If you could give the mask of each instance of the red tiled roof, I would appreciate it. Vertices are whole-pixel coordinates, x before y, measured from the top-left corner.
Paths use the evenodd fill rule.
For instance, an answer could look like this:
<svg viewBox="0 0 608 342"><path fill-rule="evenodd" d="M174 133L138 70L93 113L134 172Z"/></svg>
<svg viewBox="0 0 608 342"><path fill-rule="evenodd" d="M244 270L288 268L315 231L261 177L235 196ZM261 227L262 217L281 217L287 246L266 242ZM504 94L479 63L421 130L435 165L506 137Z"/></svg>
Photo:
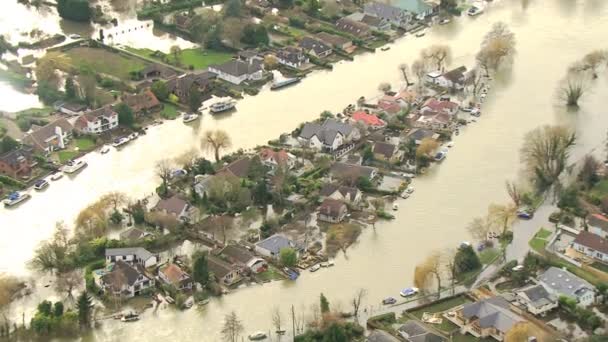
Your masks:
<svg viewBox="0 0 608 342"><path fill-rule="evenodd" d="M261 150L259 155L262 160L266 161L272 158L278 163L281 164L286 164L289 159L289 154L284 150L275 151L270 148L265 148Z"/></svg>
<svg viewBox="0 0 608 342"><path fill-rule="evenodd" d="M375 115L369 114L363 111L358 111L352 114L352 119L356 121L360 121L366 124L366 125L380 127L386 125L386 123Z"/></svg>
<svg viewBox="0 0 608 342"><path fill-rule="evenodd" d="M401 107L398 103L394 102L386 101L379 101L378 106L381 109L390 114L395 114L401 111Z"/></svg>
<svg viewBox="0 0 608 342"><path fill-rule="evenodd" d="M432 99L427 100L423 107L427 107L434 111L449 111L458 108L458 104L455 103L450 101L440 101L434 98L430 98Z"/></svg>

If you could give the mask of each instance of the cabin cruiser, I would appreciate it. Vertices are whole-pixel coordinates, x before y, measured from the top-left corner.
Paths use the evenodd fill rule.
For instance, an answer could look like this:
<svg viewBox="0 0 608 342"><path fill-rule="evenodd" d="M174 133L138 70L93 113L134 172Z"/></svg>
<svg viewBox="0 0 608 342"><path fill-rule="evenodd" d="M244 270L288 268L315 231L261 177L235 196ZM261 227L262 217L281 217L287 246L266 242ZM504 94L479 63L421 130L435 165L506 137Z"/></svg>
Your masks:
<svg viewBox="0 0 608 342"><path fill-rule="evenodd" d="M183 122L186 123L192 122L198 119L199 117L199 115L195 114L185 114L183 118Z"/></svg>
<svg viewBox="0 0 608 342"><path fill-rule="evenodd" d="M15 191L15 192L10 193L7 198L3 201L5 207L11 207L16 205L29 199L31 197L28 193L22 194L20 193Z"/></svg>
<svg viewBox="0 0 608 342"><path fill-rule="evenodd" d="M418 288L414 287L409 287L411 288L406 288L401 291L400 294L403 297L410 297L415 295L418 294L419 290Z"/></svg>
<svg viewBox="0 0 608 342"><path fill-rule="evenodd" d="M233 101L224 101L216 103L215 103L210 106L210 112L216 114L214 113L219 113L231 110L236 107L234 106L237 104Z"/></svg>
<svg viewBox="0 0 608 342"><path fill-rule="evenodd" d="M42 179L38 179L34 184L34 189L39 191L44 189L45 188L49 186L49 184L46 180Z"/></svg>
<svg viewBox="0 0 608 342"><path fill-rule="evenodd" d="M253 333L248 336L249 340L255 341L258 340L262 340L267 338L267 334L261 331L260 331Z"/></svg>
<svg viewBox="0 0 608 342"><path fill-rule="evenodd" d="M70 161L61 169L65 173L71 174L76 172L87 166L87 163L81 160L77 161Z"/></svg>

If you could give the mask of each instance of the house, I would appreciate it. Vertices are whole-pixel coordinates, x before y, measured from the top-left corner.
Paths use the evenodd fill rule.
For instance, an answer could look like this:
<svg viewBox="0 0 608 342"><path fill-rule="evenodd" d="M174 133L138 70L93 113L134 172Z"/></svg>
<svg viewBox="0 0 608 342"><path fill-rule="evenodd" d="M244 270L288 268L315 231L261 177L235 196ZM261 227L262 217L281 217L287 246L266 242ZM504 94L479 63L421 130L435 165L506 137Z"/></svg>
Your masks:
<svg viewBox="0 0 608 342"><path fill-rule="evenodd" d="M467 78L466 75L467 70L465 66L461 66L451 70L438 77L435 82L442 87L450 89L462 90L465 87Z"/></svg>
<svg viewBox="0 0 608 342"><path fill-rule="evenodd" d="M441 101L434 98L430 98L423 104L420 110L421 113L430 112L445 113L450 115L454 115L459 111L459 106L457 103L449 101Z"/></svg>
<svg viewBox="0 0 608 342"><path fill-rule="evenodd" d="M114 264L108 266L106 270L97 270L94 274L94 278L97 285L105 292L115 296L122 296L129 298L139 295L145 290L154 286L154 280L146 276L141 268L141 265L131 265L121 260L117 260Z"/></svg>
<svg viewBox="0 0 608 342"><path fill-rule="evenodd" d="M118 127L118 114L109 106L104 106L104 107L88 112L82 115L76 120L75 126L80 132L91 134L100 134Z"/></svg>
<svg viewBox="0 0 608 342"><path fill-rule="evenodd" d="M364 5L364 13L371 16L379 18L387 22L396 27L401 28L405 28L410 21L412 17L411 13L398 7L383 3L379 2L372 2Z"/></svg>
<svg viewBox="0 0 608 342"><path fill-rule="evenodd" d="M402 341L387 332L382 330L374 330L367 336L366 341L369 342L399 342Z"/></svg>
<svg viewBox="0 0 608 342"><path fill-rule="evenodd" d="M265 13L270 10L271 5L272 5L270 1L266 0L249 0L247 1L246 2L247 6L254 8L263 13Z"/></svg>
<svg viewBox="0 0 608 342"><path fill-rule="evenodd" d="M190 222L193 218L193 209L188 202L181 198L177 195L173 195L173 196L167 199L162 199L158 202L154 208L156 210L175 217L182 222Z"/></svg>
<svg viewBox="0 0 608 342"><path fill-rule="evenodd" d="M335 119L326 119L322 125L323 129L332 131L336 131L343 135L345 142L351 142L360 140L361 136L360 132L357 128L352 125L348 123L342 122Z"/></svg>
<svg viewBox="0 0 608 342"><path fill-rule="evenodd" d="M140 240L146 237L151 235L151 234L138 228L134 227L132 227L119 234L120 240L131 241L135 241Z"/></svg>
<svg viewBox="0 0 608 342"><path fill-rule="evenodd" d="M150 89L147 89L139 94L131 95L127 95L123 96L122 101L124 103L130 108L135 115L146 114L159 109L163 106Z"/></svg>
<svg viewBox="0 0 608 342"><path fill-rule="evenodd" d="M342 50L350 50L353 46L353 42L347 38L337 35L325 32L321 32L316 34L316 38L325 43L335 48Z"/></svg>
<svg viewBox="0 0 608 342"><path fill-rule="evenodd" d="M25 146L19 148L0 155L0 174L15 178L27 178L31 175L31 170L34 165L32 157L32 148Z"/></svg>
<svg viewBox="0 0 608 342"><path fill-rule="evenodd" d="M227 174L239 178L246 178L249 173L249 168L251 164L251 159L248 157L243 157L226 166L217 172L218 175L223 174Z"/></svg>
<svg viewBox="0 0 608 342"><path fill-rule="evenodd" d="M386 127L387 123L376 115L370 114L364 111L357 111L352 114L351 119L356 122L360 122L371 129L378 129Z"/></svg>
<svg viewBox="0 0 608 342"><path fill-rule="evenodd" d="M318 220L333 223L337 223L342 222L348 213L347 206L341 201L331 198L326 198L319 207Z"/></svg>
<svg viewBox="0 0 608 342"><path fill-rule="evenodd" d="M237 55L237 58L242 61L248 63L258 63L262 64L264 59L256 50L252 49L248 49L246 50L240 50Z"/></svg>
<svg viewBox="0 0 608 342"><path fill-rule="evenodd" d="M422 20L438 12L439 6L438 2L427 0L396 0L394 3L396 6L411 13L415 15L416 19Z"/></svg>
<svg viewBox="0 0 608 342"><path fill-rule="evenodd" d="M296 157L292 154L283 149L276 151L270 148L264 148L259 152L259 156L263 164L264 164L274 169L278 166L288 169L292 169L295 165Z"/></svg>
<svg viewBox="0 0 608 342"><path fill-rule="evenodd" d="M450 114L441 112L427 111L420 115L414 123L413 126L417 128L425 128L434 130L443 129L447 128L452 122L453 118Z"/></svg>
<svg viewBox="0 0 608 342"><path fill-rule="evenodd" d="M313 38L309 37L304 37L297 45L306 53L310 55L314 56L318 58L323 58L329 56L333 50L331 46L318 39Z"/></svg>
<svg viewBox="0 0 608 342"><path fill-rule="evenodd" d="M439 134L434 132L434 131L422 128L414 128L407 134L407 138L414 141L416 145L419 145L422 141L423 140L428 138L430 139L437 140L440 136Z"/></svg>
<svg viewBox="0 0 608 342"><path fill-rule="evenodd" d="M442 75L441 71L437 70L434 70L429 72L425 75L424 80L425 82L431 84L438 84L438 80Z"/></svg>
<svg viewBox="0 0 608 342"><path fill-rule="evenodd" d="M69 103L62 103L56 106L55 105L55 109L64 114L71 116L77 116L83 114L86 110L87 109L86 105L81 104L77 103L73 103L67 102Z"/></svg>
<svg viewBox="0 0 608 342"><path fill-rule="evenodd" d="M192 21L192 17L188 16L186 12L186 14L182 13L179 13L174 15L173 20L174 25L179 29L187 31L189 30L190 25Z"/></svg>
<svg viewBox="0 0 608 342"><path fill-rule="evenodd" d="M586 218L586 223L588 227L588 231L603 238L608 238L608 218L601 214L589 214Z"/></svg>
<svg viewBox="0 0 608 342"><path fill-rule="evenodd" d="M158 274L159 278L165 283L173 286L179 290L191 290L193 286L193 281L190 275L184 271L178 266L172 263L169 263L159 269Z"/></svg>
<svg viewBox="0 0 608 342"><path fill-rule="evenodd" d="M355 21L345 18L340 18L336 23L336 28L339 30L349 34L360 39L365 39L371 37L371 30L369 26L363 23Z"/></svg>
<svg viewBox="0 0 608 342"><path fill-rule="evenodd" d="M309 61L308 57L305 54L303 49L296 47L288 46L279 50L276 54L277 61L281 64L297 69L308 63Z"/></svg>
<svg viewBox="0 0 608 342"><path fill-rule="evenodd" d="M213 175L196 175L195 178L194 187L195 191L200 198L202 198L206 195L208 195L208 192L213 180Z"/></svg>
<svg viewBox="0 0 608 342"><path fill-rule="evenodd" d="M123 261L130 264L137 265L141 265L146 268L154 266L159 262L159 256L150 252L142 247L134 247L130 248L106 248L105 253L106 263L110 264L119 261Z"/></svg>
<svg viewBox="0 0 608 342"><path fill-rule="evenodd" d="M361 202L362 196L362 192L358 189L353 187L341 186L333 184L324 184L320 191L320 196L323 198L329 198L345 202L351 204L356 205Z"/></svg>
<svg viewBox="0 0 608 342"><path fill-rule="evenodd" d="M384 142L376 142L373 147L372 151L375 159L388 162L395 163L401 159L403 155L396 145Z"/></svg>
<svg viewBox="0 0 608 342"><path fill-rule="evenodd" d="M604 262L608 262L608 240L602 237L592 233L585 231L580 231L573 242L572 247L577 251L587 256Z"/></svg>
<svg viewBox="0 0 608 342"><path fill-rule="evenodd" d="M236 283L241 280L241 275L239 270L234 268L229 264L220 259L213 256L210 256L207 258L209 271L214 275L218 282L224 285L228 286Z"/></svg>
<svg viewBox="0 0 608 342"><path fill-rule="evenodd" d="M563 296L575 299L580 306L586 307L594 303L595 296L594 287L589 283L566 270L554 267L551 267L538 277L539 284L543 285L548 292L558 297Z"/></svg>
<svg viewBox="0 0 608 342"><path fill-rule="evenodd" d="M254 255L243 247L236 245L228 245L222 250L221 254L228 260L232 263L250 269L254 273L258 273L262 272L266 270L268 266L266 261Z"/></svg>
<svg viewBox="0 0 608 342"><path fill-rule="evenodd" d="M271 258L278 259L280 254L280 250L286 248L292 248L298 251L299 249L295 242L282 235L275 234L255 244L255 251L259 254L263 256Z"/></svg>
<svg viewBox="0 0 608 342"><path fill-rule="evenodd" d="M456 311L454 316L447 315L443 316L460 327L463 334L468 333L478 338L486 338L491 337L499 341L503 340L506 334L514 325L523 320L521 317L510 311L509 304L504 298L495 296L481 300L474 303L466 304Z"/></svg>
<svg viewBox="0 0 608 342"><path fill-rule="evenodd" d="M361 136L358 129L349 124L332 119L327 119L322 125L316 122L306 123L303 127L298 138L301 144L305 146L321 150L325 149L330 151L334 151L344 144L359 140Z"/></svg>
<svg viewBox="0 0 608 342"><path fill-rule="evenodd" d="M401 113L403 109L403 106L395 99L391 99L389 100L385 98L381 98L378 102L377 108L382 112L387 113L385 114L395 115Z"/></svg>
<svg viewBox="0 0 608 342"><path fill-rule="evenodd" d="M345 17L345 18L350 20L356 22L362 23L373 29L377 31L386 31L391 29L391 23L387 20L374 16L364 13L359 12L355 12Z"/></svg>
<svg viewBox="0 0 608 342"><path fill-rule="evenodd" d="M181 102L186 102L192 87L196 87L199 92L204 93L209 88L216 76L216 74L211 72L202 72L200 73L190 73L173 77L167 80L166 85L168 91L178 97Z"/></svg>
<svg viewBox="0 0 608 342"><path fill-rule="evenodd" d="M370 179L370 180L376 177L377 173L376 169L372 167L344 163L340 162L335 162L331 167L330 171L333 177L339 178L352 177L357 179L360 177L364 177Z"/></svg>
<svg viewBox="0 0 608 342"><path fill-rule="evenodd" d="M65 148L69 139L72 135L73 127L68 120L64 118L60 118L42 127L33 130L26 135L23 140L24 143L33 147L35 151L44 154Z"/></svg>
<svg viewBox="0 0 608 342"><path fill-rule="evenodd" d="M551 311L553 309L559 307L558 298L554 295L548 292L546 288L542 285L536 284L538 285L532 285L515 292L516 297L518 302L524 306L531 313L538 316L545 316L547 312Z"/></svg>
<svg viewBox="0 0 608 342"><path fill-rule="evenodd" d="M409 320L398 328L397 331L406 341L411 342L441 342L446 341L446 339L430 331L422 324L414 320Z"/></svg>
<svg viewBox="0 0 608 342"><path fill-rule="evenodd" d="M238 85L246 81L256 81L261 80L263 76L262 65L260 62L252 61L248 63L240 60L232 60L222 64L209 66L208 70L216 74L218 78L219 78L230 83Z"/></svg>
<svg viewBox="0 0 608 342"><path fill-rule="evenodd" d="M179 74L175 70L166 66L157 63L153 63L145 67L140 73L144 79L149 80L166 80L176 76Z"/></svg>

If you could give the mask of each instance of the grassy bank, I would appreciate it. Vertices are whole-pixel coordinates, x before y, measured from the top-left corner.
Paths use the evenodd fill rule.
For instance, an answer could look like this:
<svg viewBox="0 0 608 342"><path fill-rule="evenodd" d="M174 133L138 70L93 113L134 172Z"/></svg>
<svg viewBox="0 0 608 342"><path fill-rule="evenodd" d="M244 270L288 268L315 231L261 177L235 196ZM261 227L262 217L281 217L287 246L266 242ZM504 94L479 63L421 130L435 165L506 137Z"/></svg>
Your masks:
<svg viewBox="0 0 608 342"><path fill-rule="evenodd" d="M213 64L221 64L232 59L233 54L229 52L210 50L204 50L200 48L183 49L178 57L180 63L176 63L175 56L171 54L166 54L149 49L138 49L130 47L125 47L126 50L144 57L153 59L183 68L188 68L191 66L195 69L204 69Z"/></svg>
<svg viewBox="0 0 608 342"><path fill-rule="evenodd" d="M78 47L66 51L65 54L70 60L73 67L77 69L84 68L90 68L96 72L113 76L123 80L130 80L130 72L138 72L146 66L146 63L133 57L129 57L100 48Z"/></svg>

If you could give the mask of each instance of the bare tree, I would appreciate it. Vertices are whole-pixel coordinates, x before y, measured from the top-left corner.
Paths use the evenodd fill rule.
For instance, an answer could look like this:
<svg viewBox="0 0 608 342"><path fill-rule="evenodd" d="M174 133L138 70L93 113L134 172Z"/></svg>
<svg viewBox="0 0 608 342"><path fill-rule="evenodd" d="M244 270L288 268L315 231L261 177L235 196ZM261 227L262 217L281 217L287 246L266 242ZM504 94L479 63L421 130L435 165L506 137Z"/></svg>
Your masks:
<svg viewBox="0 0 608 342"><path fill-rule="evenodd" d="M482 43L481 49L476 57L477 62L485 71L487 76L490 71L496 71L502 65L513 57L515 53L515 35L511 32L506 24L502 22L496 22L493 26L490 32L487 33Z"/></svg>
<svg viewBox="0 0 608 342"><path fill-rule="evenodd" d="M244 330L244 327L242 323L238 318L235 312L233 311L226 315L224 321L223 327L221 331L224 341L231 342L238 342L240 335Z"/></svg>
<svg viewBox="0 0 608 342"><path fill-rule="evenodd" d="M479 67L474 67L469 73L468 80L467 80L470 85L471 85L473 96L477 96L480 90L483 85L483 75L482 73L479 69Z"/></svg>
<svg viewBox="0 0 608 342"><path fill-rule="evenodd" d="M62 293L66 293L68 298L72 299L73 297L72 292L77 288L82 285L83 281L83 277L80 271L75 270L67 272L57 274L57 278L55 283L55 287L56 291Z"/></svg>
<svg viewBox="0 0 608 342"><path fill-rule="evenodd" d="M409 67L407 63L403 63L399 65L399 70L401 71L403 76L406 83L406 87L408 87L413 83L410 83L408 76Z"/></svg>
<svg viewBox="0 0 608 342"><path fill-rule="evenodd" d="M358 314L361 303L363 299L367 294L367 292L365 289L361 288L356 293L352 299L351 304L352 302L353 309L353 313L355 317L358 317Z"/></svg>
<svg viewBox="0 0 608 342"><path fill-rule="evenodd" d="M217 129L219 130L212 130L205 132L204 136L201 142L201 148L206 151L214 153L215 159L218 163L220 159L220 151L226 149L231 148L232 144L230 137L226 131Z"/></svg>
<svg viewBox="0 0 608 342"><path fill-rule="evenodd" d="M272 315L272 321L275 328L276 332L282 331L281 327L282 325L282 318L281 313L279 307L275 307L273 310Z"/></svg>
<svg viewBox="0 0 608 342"><path fill-rule="evenodd" d="M523 193L521 186L512 181L506 181L505 185L506 187L507 192L513 203L517 208L521 205Z"/></svg>
<svg viewBox="0 0 608 342"><path fill-rule="evenodd" d="M467 229L473 238L479 241L485 241L488 239L488 235L491 230L491 225L489 219L486 217L476 217L467 225Z"/></svg>
<svg viewBox="0 0 608 342"><path fill-rule="evenodd" d="M163 190L163 196L166 196L168 192L168 183L171 177L172 169L171 163L167 159L163 159L157 162L155 167L156 175L161 179L163 183L163 187L162 192Z"/></svg>
<svg viewBox="0 0 608 342"><path fill-rule="evenodd" d="M517 207L512 204L502 205L495 204L491 204L488 210L489 218L493 225L501 229L503 235L507 232L517 217Z"/></svg>
<svg viewBox="0 0 608 342"><path fill-rule="evenodd" d="M101 197L101 201L107 203L112 206L112 207L116 212L117 210L119 205L124 205L128 203L128 199L127 195L121 192L115 191L116 192L111 192L106 194Z"/></svg>
<svg viewBox="0 0 608 342"><path fill-rule="evenodd" d="M593 78L597 78L597 69L601 66L599 65L605 64L608 59L608 52L605 50L596 50L589 53L583 57L582 62L586 67L590 69L592 74Z"/></svg>
<svg viewBox="0 0 608 342"><path fill-rule="evenodd" d="M588 76L583 73L569 72L567 75L560 83L557 90L557 96L559 101L563 103L567 106L576 108L579 104L579 102L589 88L589 81Z"/></svg>
<svg viewBox="0 0 608 342"><path fill-rule="evenodd" d="M433 281L435 281L437 285L437 296L440 296L441 284L441 277L442 265L441 254L436 251L430 254L424 261L416 266L414 274L414 283L418 288L423 289L429 289Z"/></svg>
<svg viewBox="0 0 608 342"><path fill-rule="evenodd" d="M419 159L432 153L439 147L439 143L435 140L430 138L424 138L419 145L416 150L416 158Z"/></svg>
<svg viewBox="0 0 608 342"><path fill-rule="evenodd" d="M526 321L522 321L515 324L506 334L504 340L506 342L523 342L530 341L530 337L534 337L536 341L541 342L547 342L556 340L550 337L545 331L531 322Z"/></svg>
<svg viewBox="0 0 608 342"><path fill-rule="evenodd" d="M450 63L452 54L451 55L451 50L449 46L445 45L433 45L428 48L421 51L421 57L426 60L430 63L432 63L436 66L436 70L440 71L444 70L446 65Z"/></svg>
<svg viewBox="0 0 608 342"><path fill-rule="evenodd" d="M454 295L455 291L455 284L457 280L457 273L455 260L456 250L451 248L445 251L442 255L444 259L444 264L446 272L447 271L451 285L452 295Z"/></svg>
<svg viewBox="0 0 608 342"><path fill-rule="evenodd" d="M424 78L428 70L425 61L422 59L418 59L413 62L411 68L412 73L417 77L418 81L418 87L422 87L423 82L423 78Z"/></svg>

